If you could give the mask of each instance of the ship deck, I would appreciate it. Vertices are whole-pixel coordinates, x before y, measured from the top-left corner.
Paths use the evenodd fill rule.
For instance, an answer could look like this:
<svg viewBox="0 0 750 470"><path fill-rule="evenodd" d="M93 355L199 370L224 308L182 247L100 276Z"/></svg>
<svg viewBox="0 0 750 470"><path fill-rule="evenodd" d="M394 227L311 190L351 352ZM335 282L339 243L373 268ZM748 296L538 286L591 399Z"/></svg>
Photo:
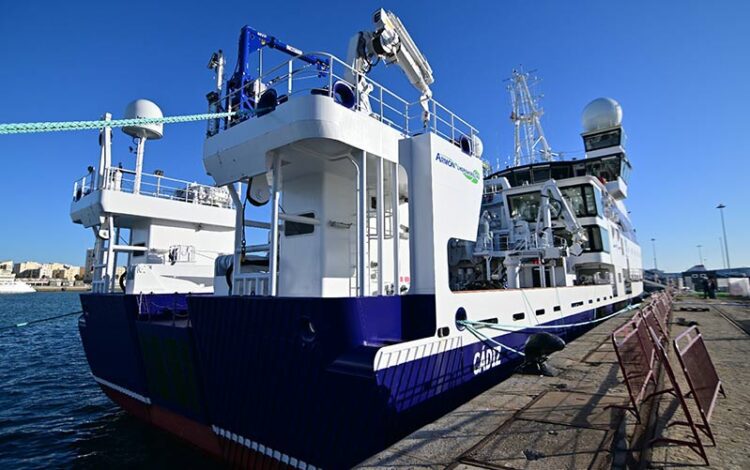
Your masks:
<svg viewBox="0 0 750 470"><path fill-rule="evenodd" d="M633 415L608 405L627 404L628 396L611 341L611 332L635 315L635 311L604 322L569 344L567 348L551 357L549 363L560 370L558 377L541 377L516 374L360 464L357 468L458 468L462 469L597 468L671 468L706 465L698 455L685 446L647 446L648 441L656 436L675 438L684 437L684 430L679 427L665 428L667 422L681 417L676 398L668 394L649 401L642 411L644 424L637 424ZM750 301L706 300L683 296L674 303L670 331L673 339L686 329L684 325L694 321L698 323L727 395L718 399L711 422L716 439L715 447L704 437L711 468L745 468L750 460L750 451L736 430L748 430L750 411L745 405L750 398L750 366L746 359L750 351ZM685 393L688 389L674 353L670 347L670 361ZM703 312L686 310L696 307L709 309Z"/></svg>

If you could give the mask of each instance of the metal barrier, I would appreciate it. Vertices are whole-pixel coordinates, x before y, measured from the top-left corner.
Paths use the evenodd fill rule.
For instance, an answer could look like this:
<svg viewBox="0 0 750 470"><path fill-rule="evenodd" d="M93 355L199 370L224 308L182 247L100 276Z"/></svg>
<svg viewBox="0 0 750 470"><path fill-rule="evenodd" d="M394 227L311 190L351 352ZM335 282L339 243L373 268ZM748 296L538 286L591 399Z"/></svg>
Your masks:
<svg viewBox="0 0 750 470"><path fill-rule="evenodd" d="M639 405L652 397L668 393L677 399L685 419L671 421L665 426L687 426L690 430L693 440L658 437L651 440L649 444L665 443L687 446L702 457L707 466L709 462L701 437L701 432L710 438L715 446L715 440L709 422L719 394L725 395L722 385L699 330L695 327L690 328L673 340L674 349L690 388L689 394L683 394L668 358L667 350L669 334L668 324L673 300L671 291L653 295L647 306L643 306L637 318L630 320L612 333L612 341L630 398L631 406L624 407L633 413L640 423ZM667 388L656 390L656 364L661 364L669 382ZM696 423L686 401L692 394L701 416L702 423ZM649 382L654 384L654 393L646 394Z"/></svg>
<svg viewBox="0 0 750 470"><path fill-rule="evenodd" d="M657 334L658 341L663 345L667 344L669 333L668 335L668 330L661 317L658 313L654 311L653 304L649 304L641 309L640 315L645 323L645 325L653 329Z"/></svg>
<svg viewBox="0 0 750 470"><path fill-rule="evenodd" d="M654 374L654 351L645 329L645 323L643 319L638 318L630 320L612 333L612 341L630 398L631 406L621 407L633 413L639 423L641 422L639 406L645 400L649 384L657 385Z"/></svg>
<svg viewBox="0 0 750 470"><path fill-rule="evenodd" d="M658 362L662 364L670 384L670 387L655 393L652 396L668 393L677 398L681 409L685 417L685 421L676 420L671 422L666 425L667 428L673 426L687 426L690 430L694 440L679 439L662 437L652 439L649 443L651 445L662 443L681 445L687 446L701 456L707 465L710 465L701 438L686 401L667 356L667 352L653 328L649 326L648 329L650 338L652 339Z"/></svg>
<svg viewBox="0 0 750 470"><path fill-rule="evenodd" d="M690 388L688 395L692 395L699 410L703 424L697 425L711 440L715 446L714 436L709 423L719 393L726 397L721 382L706 347L701 334L697 327L693 326L675 338L673 342L675 351Z"/></svg>

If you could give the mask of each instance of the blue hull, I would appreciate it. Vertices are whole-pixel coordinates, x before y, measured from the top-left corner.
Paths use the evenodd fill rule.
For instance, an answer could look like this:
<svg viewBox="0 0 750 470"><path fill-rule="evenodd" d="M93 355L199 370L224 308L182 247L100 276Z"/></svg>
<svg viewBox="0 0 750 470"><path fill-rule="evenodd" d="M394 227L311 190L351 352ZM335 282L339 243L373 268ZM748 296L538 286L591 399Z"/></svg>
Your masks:
<svg viewBox="0 0 750 470"><path fill-rule="evenodd" d="M245 467L257 466L260 458L297 467L348 468L512 374L521 358L508 351L491 356L483 343L475 343L375 371L372 364L380 347L435 335L434 296L415 296L329 299L311 298L137 296L85 294L81 298L84 314L79 322L81 335L92 372L109 396L133 413L188 440L223 459ZM516 332L495 338L513 349L522 349L529 332ZM549 324L575 323L595 318L593 309ZM555 332L569 341L584 332L586 328L568 328Z"/></svg>

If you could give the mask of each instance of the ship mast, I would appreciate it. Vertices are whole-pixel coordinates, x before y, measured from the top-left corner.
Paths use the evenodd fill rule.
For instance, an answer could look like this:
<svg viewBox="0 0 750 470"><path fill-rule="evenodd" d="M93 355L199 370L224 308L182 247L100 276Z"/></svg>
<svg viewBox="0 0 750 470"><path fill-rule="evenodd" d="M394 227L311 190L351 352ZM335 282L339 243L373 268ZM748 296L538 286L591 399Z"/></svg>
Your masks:
<svg viewBox="0 0 750 470"><path fill-rule="evenodd" d="M543 161L552 161L557 155L552 150L546 138L540 121L543 111L539 105L539 96L531 94L531 89L539 80L535 77L531 77L529 73L514 69L507 88L510 94L512 109L510 118L514 125L514 146L513 167Z"/></svg>

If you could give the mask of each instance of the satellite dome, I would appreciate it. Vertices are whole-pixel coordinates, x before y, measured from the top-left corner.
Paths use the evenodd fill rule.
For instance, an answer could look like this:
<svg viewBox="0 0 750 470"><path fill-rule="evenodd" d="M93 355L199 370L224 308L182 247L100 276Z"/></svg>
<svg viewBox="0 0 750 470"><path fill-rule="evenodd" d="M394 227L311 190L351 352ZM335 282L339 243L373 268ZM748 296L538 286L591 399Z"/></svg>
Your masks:
<svg viewBox="0 0 750 470"><path fill-rule="evenodd" d="M138 99L128 104L125 110L124 119L147 118L162 118L163 114L160 108L154 102L144 99ZM124 127L123 132L133 137L149 139L160 139L163 135L163 123L157 123L155 124L144 124Z"/></svg>
<svg viewBox="0 0 750 470"><path fill-rule="evenodd" d="M622 109L619 103L613 99L604 97L598 98L590 102L584 109L582 116L582 124L584 132L590 132L615 127L621 125L622 119Z"/></svg>

